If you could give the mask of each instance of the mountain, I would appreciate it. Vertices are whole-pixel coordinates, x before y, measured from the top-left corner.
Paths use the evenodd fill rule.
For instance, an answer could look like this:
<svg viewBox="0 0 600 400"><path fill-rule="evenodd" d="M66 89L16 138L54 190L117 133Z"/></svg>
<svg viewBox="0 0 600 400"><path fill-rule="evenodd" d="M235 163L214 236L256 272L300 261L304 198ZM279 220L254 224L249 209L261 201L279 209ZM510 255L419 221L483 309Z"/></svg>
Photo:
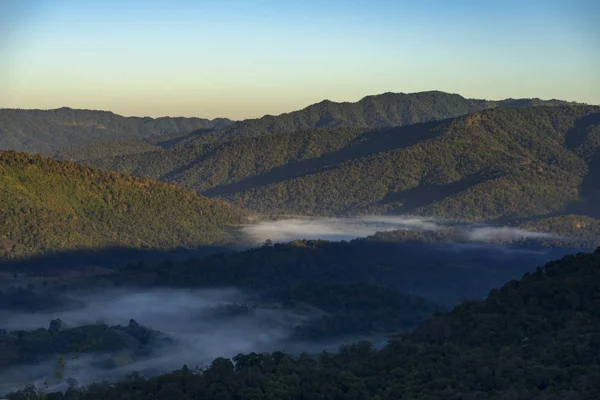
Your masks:
<svg viewBox="0 0 600 400"><path fill-rule="evenodd" d="M261 118L241 121L202 137L203 142L208 138L226 140L238 137L258 136L283 133L291 133L319 128L352 127L371 129L400 126L433 121L456 117L473 112L496 107L526 107L546 105L550 106L576 104L558 100L522 99L510 99L495 101L465 98L457 94L452 94L439 91L427 91L414 93L386 93L365 97L356 103L344 102L339 103L325 100L300 110L275 116L267 115Z"/></svg>
<svg viewBox="0 0 600 400"><path fill-rule="evenodd" d="M495 108L452 119L392 128L369 130L358 128L325 128L286 134L277 134L184 146L161 151L85 162L104 169L123 171L177 183L209 197L218 197L262 213L339 214L401 212L477 221L517 222L531 225L531 219L573 215L570 220L581 228L598 224L575 222L573 218L598 218L600 193L600 106L555 106L521 108Z"/></svg>
<svg viewBox="0 0 600 400"><path fill-rule="evenodd" d="M223 118L211 120L199 118L178 118L164 117L155 119L148 117L124 117L107 111L83 110L65 108L46 110L0 109L0 149L60 156L60 152L67 152L91 146L117 141L139 141L167 134L217 129L231 125L233 121ZM115 155L113 153L104 153L103 156Z"/></svg>
<svg viewBox="0 0 600 400"><path fill-rule="evenodd" d="M195 246L227 243L233 240L229 227L243 221L245 212L220 200L211 200L171 184L114 173L110 173L77 164L53 160L39 156L9 151L0 153L0 233L0 258L15 258L53 251L85 248L126 247L173 248L179 246Z"/></svg>
<svg viewBox="0 0 600 400"><path fill-rule="evenodd" d="M327 399L405 399L424 400L447 399L537 399L541 400L594 399L600 397L600 359L597 355L600 348L600 248L595 253L567 256L490 292L485 300L463 303L447 313L434 316L413 331L393 338L383 349L377 350L367 341L345 346L335 353L324 352L316 357L303 352L298 358L280 352L240 354L230 359L216 358L209 367L197 372L185 367L170 374L148 379L135 376L115 384L96 384L85 390L74 389L68 393L69 399L89 400L114 398L143 399L203 399L224 398L265 399L269 398L288 399L312 398ZM48 395L48 400L68 398L61 393Z"/></svg>

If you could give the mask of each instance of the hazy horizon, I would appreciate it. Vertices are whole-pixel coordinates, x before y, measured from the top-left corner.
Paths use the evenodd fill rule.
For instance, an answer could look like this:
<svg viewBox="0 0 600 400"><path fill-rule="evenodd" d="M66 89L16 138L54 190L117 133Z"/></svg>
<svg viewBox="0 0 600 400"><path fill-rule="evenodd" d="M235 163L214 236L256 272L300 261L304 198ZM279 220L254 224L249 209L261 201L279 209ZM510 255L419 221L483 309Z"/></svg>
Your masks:
<svg viewBox="0 0 600 400"><path fill-rule="evenodd" d="M382 1L375 3L365 1L297 2L188 1L168 2L157 0L142 3L92 0L88 1L59 0L51 2L33 0L0 2L0 108L49 109L64 107L111 111L124 116L170 116L245 119L290 112L324 100L355 102L368 95L388 92L405 93L438 90L477 99L542 98L600 104L600 77L596 67L600 60L600 29L593 18L600 12L600 3L589 0L568 2L531 0L522 2L431 1L426 3Z"/></svg>
<svg viewBox="0 0 600 400"><path fill-rule="evenodd" d="M110 109L94 109L73 107L68 105L58 106L60 107L42 108L3 107L0 107L0 110L35 110L48 111L57 110L63 108L68 108L76 110L84 110L104 112L110 112L124 117L145 118L149 117L154 119L166 117L167 118L192 118L211 119L211 120L223 118L235 121L242 121L248 119L258 119L265 116L276 116L293 112L306 108L323 101L332 101L338 103L355 103L367 97L378 96L388 93L399 94L410 94L428 92L437 90L427 90L429 91L407 92L384 92L372 94L367 94L356 99L336 101L326 98L319 101L302 106L296 109L292 109L278 113L272 113L268 112L258 116L240 119L233 118L226 115L222 116L207 117L202 115L157 115L153 116L140 114L134 115L122 114ZM451 94L456 94L469 99L497 101L509 99L507 98L476 98L464 96L460 93L455 93L445 92ZM528 97L531 98L536 98L544 101L555 100L573 101L578 102L575 100L551 98ZM580 102L583 104L600 105L600 103L596 104Z"/></svg>

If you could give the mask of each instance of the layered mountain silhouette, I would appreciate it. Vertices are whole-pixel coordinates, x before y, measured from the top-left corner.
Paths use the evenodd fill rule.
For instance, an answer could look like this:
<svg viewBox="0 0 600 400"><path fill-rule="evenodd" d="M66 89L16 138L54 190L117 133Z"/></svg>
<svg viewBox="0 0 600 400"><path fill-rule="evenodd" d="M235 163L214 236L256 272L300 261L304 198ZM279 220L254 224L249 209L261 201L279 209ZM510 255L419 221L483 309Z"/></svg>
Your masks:
<svg viewBox="0 0 600 400"><path fill-rule="evenodd" d="M356 103L346 102L341 103L325 100L300 110L275 116L267 115L261 118L241 121L202 137L201 140L212 139L225 140L237 137L257 136L282 133L288 133L319 128L349 127L374 128L401 126L456 117L473 112L495 107L518 108L544 105L549 106L572 104L561 100L519 99L508 99L497 101L465 98L459 95L438 91L428 91L413 93L386 93L365 97ZM199 140L195 137L191 142Z"/></svg>
<svg viewBox="0 0 600 400"><path fill-rule="evenodd" d="M255 212L266 214L351 215L359 213L410 213L473 221L517 223L539 230L557 229L564 233L592 235L598 230L598 157L600 145L600 107L573 104L557 100L513 99L498 101L467 99L455 94L434 91L418 93L390 93L366 97L356 103L322 102L292 113L237 122L226 120L125 118L106 112L64 109L46 111L34 110L0 110L0 147L19 147L53 154L55 158L73 160L103 169L175 183L208 197L217 197Z"/></svg>
<svg viewBox="0 0 600 400"><path fill-rule="evenodd" d="M509 99L498 101L467 99L459 95L436 91L415 93L387 93L366 97L356 103L324 101L301 110L277 116L268 115L261 118L235 122L225 118L211 120L199 118L155 118L125 117L106 111L82 110L67 108L46 110L0 109L0 149L38 153L72 161L148 151L202 141L226 140L231 138L295 132L301 130L328 127L350 127L373 128L397 126L450 118L493 107L520 107L567 104L561 100L520 99Z"/></svg>
<svg viewBox="0 0 600 400"><path fill-rule="evenodd" d="M127 150L122 148L117 152L120 146L112 146L112 151L103 151L102 156L120 154L133 150L133 152L152 149L151 146L139 144L142 140L173 133L189 133L193 131L218 129L231 125L233 121L223 118L211 120L199 118L178 118L164 117L155 119L148 117L125 117L106 111L80 110L65 108L46 110L0 109L0 149L60 156L61 152L65 152L68 158L76 159L90 157L90 152L85 150L79 155L79 150L86 147L102 145L111 142L127 142L136 141L141 148L133 147Z"/></svg>
<svg viewBox="0 0 600 400"><path fill-rule="evenodd" d="M325 128L207 142L126 156L84 161L94 166L174 182L210 197L219 197L261 213L290 213L331 215L382 212L416 213L472 221L510 222L569 215L597 217L598 150L600 141L600 108L592 106L562 106L553 107L497 108L480 111L456 118L389 128Z"/></svg>

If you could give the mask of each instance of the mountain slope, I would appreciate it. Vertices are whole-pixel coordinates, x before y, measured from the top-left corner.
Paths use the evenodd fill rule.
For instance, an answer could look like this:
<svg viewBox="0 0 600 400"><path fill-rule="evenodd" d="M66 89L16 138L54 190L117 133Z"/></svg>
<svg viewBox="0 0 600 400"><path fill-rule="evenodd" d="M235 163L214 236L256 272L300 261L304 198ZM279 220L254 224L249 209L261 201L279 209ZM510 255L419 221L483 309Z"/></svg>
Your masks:
<svg viewBox="0 0 600 400"><path fill-rule="evenodd" d="M39 153L46 155L53 155L58 151L77 149L92 145L96 145L113 141L137 141L162 135L183 132L190 132L201 129L219 129L229 125L233 122L224 118L212 120L197 118L173 118L169 117L157 118L124 117L111 112L90 110L81 110L66 108L49 110L0 109L0 149Z"/></svg>
<svg viewBox="0 0 600 400"><path fill-rule="evenodd" d="M212 143L89 162L101 168L121 170L174 182L210 197L217 196L257 211L268 213L335 214L352 214L364 212L403 212L479 221L525 222L529 219L571 214L598 218L600 158L600 108L589 106L556 106L558 107L496 108L449 120L366 131L359 128L332 128L231 140L221 143Z"/></svg>
<svg viewBox="0 0 600 400"><path fill-rule="evenodd" d="M181 189L175 185L113 173L109 173L72 163L57 161L33 155L10 152L0 152L0 235L0 256L6 258L20 257L39 253L78 248L98 248L110 246L169 248L180 246L196 246L228 242L231 238L228 226L242 222L244 211L219 200L211 200Z"/></svg>
<svg viewBox="0 0 600 400"><path fill-rule="evenodd" d="M368 96L355 103L339 103L324 101L294 112L273 116L268 115L258 119L251 119L237 122L227 127L209 132L194 133L177 137L172 143L155 143L161 147L171 150L165 151L158 150L140 155L122 156L114 153L108 157L89 157L81 156L77 159L91 165L96 165L106 169L137 174L157 178L175 171L182 171L201 163L204 154L213 150L216 143L237 139L286 134L316 131L320 134L324 129L330 133L333 128L346 128L336 131L345 137L348 129L356 134L360 131L435 121L464 115L473 112L496 107L516 108L548 105L555 106L567 104L567 102L556 100L545 101L537 99L510 99L498 101L467 99L459 95L435 91L405 94L401 93L386 93L374 96ZM305 146L308 153L313 153L319 148L318 143L316 149ZM283 139L298 142L301 138ZM332 138L341 146L340 138ZM319 141L312 140L311 146ZM281 139L273 139L281 143ZM320 151L331 150L326 148Z"/></svg>
<svg viewBox="0 0 600 400"><path fill-rule="evenodd" d="M323 353L315 358L306 353L296 358L282 353L237 355L233 360L219 358L200 373L194 373L186 367L171 374L149 379L129 379L117 384L96 385L87 391L73 391L68 398L83 399L146 399L273 398L284 399L317 398L325 400L345 398L360 399L404 399L425 400L448 399L537 399L541 400L594 399L600 397L600 291L600 249L592 254L580 254L563 258L492 291L484 301L463 303L448 313L434 316L411 333L403 334L380 351L365 342L343 347L338 353ZM57 394L50 399L63 399L63 394Z"/></svg>
<svg viewBox="0 0 600 400"><path fill-rule="evenodd" d="M241 121L199 139L204 141L208 137L224 140L239 137L245 137L294 132L319 128L348 127L368 128L372 129L386 127L401 126L456 117L473 112L496 107L516 108L546 105L564 105L569 103L560 100L520 99L510 99L495 101L465 98L459 95L437 91L428 91L413 93L385 93L378 95L367 96L355 103L345 102L339 103L325 100L300 110L275 116L267 115L261 118Z"/></svg>

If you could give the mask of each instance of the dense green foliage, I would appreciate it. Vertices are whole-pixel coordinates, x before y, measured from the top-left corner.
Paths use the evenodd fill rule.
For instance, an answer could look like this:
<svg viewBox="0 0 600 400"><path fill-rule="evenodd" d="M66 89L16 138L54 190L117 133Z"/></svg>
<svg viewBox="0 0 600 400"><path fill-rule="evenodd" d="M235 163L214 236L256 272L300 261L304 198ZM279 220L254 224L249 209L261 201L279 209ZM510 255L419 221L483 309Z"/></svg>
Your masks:
<svg viewBox="0 0 600 400"><path fill-rule="evenodd" d="M581 254L566 257L491 292L485 301L464 303L448 313L439 315L427 321L412 333L404 334L392 341L383 350L375 350L368 342L342 347L338 353L324 353L316 358L303 353L298 359L282 353L238 355L231 360L220 358L200 373L184 368L171 374L148 379L133 377L114 385L94 385L82 390L71 389L66 395L58 393L50 395L50 399L266 399L401 399L424 400L451 399L538 400L593 399L600 397L600 291L600 249L593 254Z"/></svg>
<svg viewBox="0 0 600 400"><path fill-rule="evenodd" d="M14 365L25 364L34 364L56 355L78 355L89 352L106 353L129 350L135 355L141 355L149 352L154 345L160 343L159 339L164 337L158 332L139 325L133 320L126 326L109 326L105 324L98 324L73 327L67 327L59 320L52 320L49 325L48 329L41 328L31 331L22 330L9 332L0 329L0 370Z"/></svg>
<svg viewBox="0 0 600 400"><path fill-rule="evenodd" d="M179 188L175 185L113 173L109 173L75 164L57 161L37 156L12 152L0 152L0 231L0 257L11 258L59 250L79 248L100 248L112 246L165 248L206 245L232 242L230 226L242 222L244 212L219 200L211 200Z"/></svg>
<svg viewBox="0 0 600 400"><path fill-rule="evenodd" d="M267 115L261 118L241 121L223 129L216 131L209 136L223 140L239 137L257 136L284 133L291 133L318 128L349 127L365 128L369 129L407 125L451 118L490 108L501 107L519 108L546 105L551 106L568 104L567 102L556 100L543 101L539 99L509 99L498 101L467 99L459 95L437 91L428 91L413 93L385 93L378 95L367 96L355 103L345 102L339 103L326 100L300 110L275 116Z"/></svg>
<svg viewBox="0 0 600 400"><path fill-rule="evenodd" d="M149 117L142 118L136 117L124 117L111 112L88 110L79 110L67 108L49 110L0 109L0 149L30 152L52 155L59 151L68 151L109 142L122 141L137 141L162 135L180 132L190 132L201 129L219 129L229 125L234 122L224 118L212 120L197 118L176 118L166 117L154 119ZM104 157L115 153L103 152Z"/></svg>
<svg viewBox="0 0 600 400"><path fill-rule="evenodd" d="M599 180L600 108L584 106L556 106L558 107L497 108L446 121L367 131L355 128L330 128L267 136L243 138L218 143L210 142L106 160L89 161L92 165L175 182L210 197L217 196L263 213L354 214L358 212L399 212L441 216L473 221L497 221L510 222L567 214L574 214L598 217L596 204L600 198Z"/></svg>
<svg viewBox="0 0 600 400"><path fill-rule="evenodd" d="M357 157L350 156L341 162L285 179L278 179L251 187L232 187L218 188L212 192L258 211L280 210L304 213L343 213L396 211L480 221L501 219L506 220L559 213L573 204L577 213L586 213L597 203L581 189L597 176L597 171L590 168L590 164L562 144L579 122L599 110L596 108L561 108L495 109L437 125L414 126L372 134L337 152L351 155L351 147L355 146L359 152L369 147L369 141L389 144L390 148ZM400 138L415 137L414 142L400 145L388 138L396 136ZM421 128L420 134L412 133ZM430 140L418 140L419 136Z"/></svg>
<svg viewBox="0 0 600 400"><path fill-rule="evenodd" d="M308 306L310 311L314 313L315 309L321 314L316 318L312 318L296 327L294 337L302 339L320 339L361 334L387 334L412 329L436 311L440 311L441 307L416 296L406 295L385 287L362 283L348 284L324 284L316 282L309 282L290 287L284 290L280 290L267 298L280 302L286 307L296 309Z"/></svg>
<svg viewBox="0 0 600 400"><path fill-rule="evenodd" d="M402 293L410 293L444 305L452 305L463 299L481 298L488 290L516 277L557 256L565 253L564 249L537 251L508 251L502 247L489 245L425 244L356 239L350 242L298 241L234 253L210 256L202 259L182 262L144 263L130 264L125 268L100 278L104 283L108 280L120 285L170 286L181 287L226 287L233 286L259 292L286 289L301 282L338 283L369 283L393 288ZM96 285L96 278L92 278L89 284Z"/></svg>
<svg viewBox="0 0 600 400"><path fill-rule="evenodd" d="M579 237L592 238L595 240L595 244L600 245L600 221L599 219L586 216L576 215L563 215L561 216L537 219L522 223L524 228L540 231L555 232L575 238Z"/></svg>

